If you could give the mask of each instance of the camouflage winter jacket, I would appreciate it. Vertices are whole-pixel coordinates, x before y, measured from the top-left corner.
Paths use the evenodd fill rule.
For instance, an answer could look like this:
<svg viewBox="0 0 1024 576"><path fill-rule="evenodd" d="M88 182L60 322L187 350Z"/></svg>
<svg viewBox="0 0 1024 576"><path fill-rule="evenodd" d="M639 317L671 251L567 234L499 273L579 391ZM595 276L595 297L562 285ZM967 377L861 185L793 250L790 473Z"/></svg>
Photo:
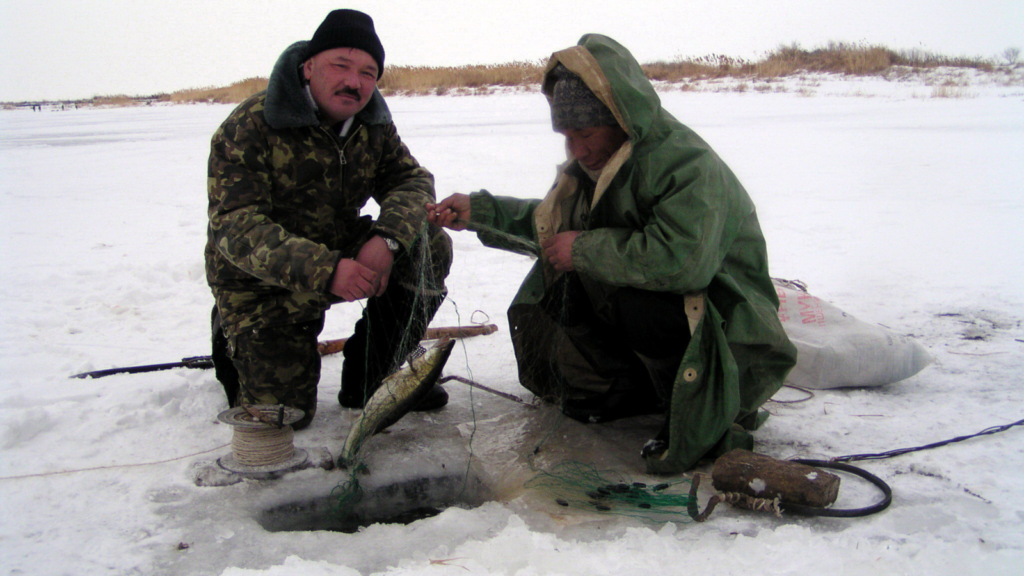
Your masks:
<svg viewBox="0 0 1024 576"><path fill-rule="evenodd" d="M300 69L307 42L299 42L288 48L277 61L266 90L242 102L213 135L208 169L209 223L205 255L207 276L228 335L272 325L288 324L316 319L336 299L327 291L335 266L341 257L353 257L370 232L394 238L408 251L425 222L424 204L434 199L433 176L416 162L400 139L383 96L375 91L369 103L356 117L344 140L323 121L307 91ZM360 217L360 211L371 196L381 208L379 218L371 225L369 216Z"/></svg>

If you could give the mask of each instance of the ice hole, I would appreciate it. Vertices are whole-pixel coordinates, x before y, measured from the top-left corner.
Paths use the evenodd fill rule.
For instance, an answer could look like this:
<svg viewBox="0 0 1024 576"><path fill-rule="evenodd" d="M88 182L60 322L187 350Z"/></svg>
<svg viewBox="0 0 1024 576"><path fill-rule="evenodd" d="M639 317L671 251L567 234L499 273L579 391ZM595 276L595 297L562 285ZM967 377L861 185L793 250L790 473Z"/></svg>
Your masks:
<svg viewBox="0 0 1024 576"><path fill-rule="evenodd" d="M464 474L414 478L369 488L363 487L360 496L355 503L339 509L337 497L330 494L310 500L289 502L275 506L260 513L256 521L269 532L323 530L349 533L357 532L360 528L380 523L391 524L408 524L418 520L435 516L450 507L475 508L488 500L484 487L476 478Z"/></svg>

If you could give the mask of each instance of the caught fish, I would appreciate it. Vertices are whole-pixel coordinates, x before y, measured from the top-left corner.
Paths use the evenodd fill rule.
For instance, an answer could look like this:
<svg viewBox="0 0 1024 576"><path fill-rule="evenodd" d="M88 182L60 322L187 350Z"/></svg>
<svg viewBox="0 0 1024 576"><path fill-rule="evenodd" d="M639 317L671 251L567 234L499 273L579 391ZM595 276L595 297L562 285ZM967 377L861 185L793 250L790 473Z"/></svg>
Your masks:
<svg viewBox="0 0 1024 576"><path fill-rule="evenodd" d="M338 462L340 467L346 467L353 462L365 440L395 423L421 401L436 383L447 361L454 346L454 340L445 338L424 354L410 361L408 365L387 377L366 403L362 412L355 420L350 430Z"/></svg>

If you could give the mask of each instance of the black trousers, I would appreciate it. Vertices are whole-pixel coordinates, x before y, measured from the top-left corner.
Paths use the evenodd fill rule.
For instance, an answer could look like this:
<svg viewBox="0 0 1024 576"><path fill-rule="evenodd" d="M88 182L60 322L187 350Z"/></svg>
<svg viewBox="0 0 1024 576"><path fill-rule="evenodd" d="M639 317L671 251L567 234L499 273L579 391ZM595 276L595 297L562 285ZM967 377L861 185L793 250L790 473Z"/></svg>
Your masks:
<svg viewBox="0 0 1024 576"><path fill-rule="evenodd" d="M684 296L672 293L651 291L628 287L619 288L609 295L605 313L598 316L578 274L571 272L563 275L548 292L542 304L547 313L562 327L570 330L587 325L608 344L616 345L615 350L627 349L649 358L661 360L681 355L690 341L689 323L685 311Z"/></svg>
<svg viewBox="0 0 1024 576"><path fill-rule="evenodd" d="M585 402L580 406L562 405L567 414L577 419L594 422L605 421L630 415L663 411L670 397L675 375L690 338L689 325L682 295L624 287L611 292L602 304L602 313L598 314L577 273L565 273L549 290L541 304L545 311L563 330L569 339L598 376L611 382L609 389L602 398Z"/></svg>

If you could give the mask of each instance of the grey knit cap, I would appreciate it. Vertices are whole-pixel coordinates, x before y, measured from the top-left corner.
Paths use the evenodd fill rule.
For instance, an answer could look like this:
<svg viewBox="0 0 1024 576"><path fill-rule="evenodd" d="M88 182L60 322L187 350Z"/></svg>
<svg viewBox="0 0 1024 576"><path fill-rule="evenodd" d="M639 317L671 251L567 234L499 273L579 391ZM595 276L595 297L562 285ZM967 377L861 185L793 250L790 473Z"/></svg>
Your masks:
<svg viewBox="0 0 1024 576"><path fill-rule="evenodd" d="M571 72L563 64L558 64L551 72L554 82L552 90L551 111L553 128L557 131L609 125L617 125L617 121L609 108L602 103L579 76Z"/></svg>

